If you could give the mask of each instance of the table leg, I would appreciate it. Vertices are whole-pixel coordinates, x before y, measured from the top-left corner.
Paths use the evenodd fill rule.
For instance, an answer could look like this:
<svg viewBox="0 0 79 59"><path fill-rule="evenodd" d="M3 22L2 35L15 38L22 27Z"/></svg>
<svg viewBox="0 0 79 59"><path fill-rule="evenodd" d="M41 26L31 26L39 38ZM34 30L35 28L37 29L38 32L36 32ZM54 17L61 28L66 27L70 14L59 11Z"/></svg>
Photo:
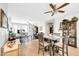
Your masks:
<svg viewBox="0 0 79 59"><path fill-rule="evenodd" d="M1 56L4 56L4 48L1 48Z"/></svg>
<svg viewBox="0 0 79 59"><path fill-rule="evenodd" d="M52 56L51 51L51 47L50 45L49 52L50 56Z"/></svg>
<svg viewBox="0 0 79 59"><path fill-rule="evenodd" d="M49 47L50 56L52 56L52 41L50 39L50 49Z"/></svg>
<svg viewBox="0 0 79 59"><path fill-rule="evenodd" d="M55 53L54 48L55 48L53 43L53 57L54 55L54 51Z"/></svg>

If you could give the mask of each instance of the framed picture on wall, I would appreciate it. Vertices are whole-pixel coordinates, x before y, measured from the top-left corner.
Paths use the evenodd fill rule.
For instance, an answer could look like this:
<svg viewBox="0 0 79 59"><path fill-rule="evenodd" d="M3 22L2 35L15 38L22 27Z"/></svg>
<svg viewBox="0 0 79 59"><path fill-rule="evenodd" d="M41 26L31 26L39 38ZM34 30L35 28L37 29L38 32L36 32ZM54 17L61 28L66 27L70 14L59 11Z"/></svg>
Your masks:
<svg viewBox="0 0 79 59"><path fill-rule="evenodd" d="M1 27L6 28L8 28L8 19L6 15L2 9L0 9L1 13L0 11L1 15Z"/></svg>

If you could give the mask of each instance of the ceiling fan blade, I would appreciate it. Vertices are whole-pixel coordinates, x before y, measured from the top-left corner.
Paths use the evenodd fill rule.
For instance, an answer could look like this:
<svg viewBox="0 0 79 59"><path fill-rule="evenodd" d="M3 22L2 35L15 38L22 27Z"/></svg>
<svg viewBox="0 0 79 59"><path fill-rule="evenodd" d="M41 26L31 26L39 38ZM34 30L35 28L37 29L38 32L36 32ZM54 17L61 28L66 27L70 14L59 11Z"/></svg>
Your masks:
<svg viewBox="0 0 79 59"><path fill-rule="evenodd" d="M71 3L66 3L62 5L58 8L57 9L63 8L64 7L69 4Z"/></svg>
<svg viewBox="0 0 79 59"><path fill-rule="evenodd" d="M52 3L48 5L50 5L50 6L53 10L54 12L55 8L55 7Z"/></svg>
<svg viewBox="0 0 79 59"><path fill-rule="evenodd" d="M53 12L51 11L47 11L49 12L44 12L44 14Z"/></svg>
<svg viewBox="0 0 79 59"><path fill-rule="evenodd" d="M60 10L57 12L64 13L66 11Z"/></svg>

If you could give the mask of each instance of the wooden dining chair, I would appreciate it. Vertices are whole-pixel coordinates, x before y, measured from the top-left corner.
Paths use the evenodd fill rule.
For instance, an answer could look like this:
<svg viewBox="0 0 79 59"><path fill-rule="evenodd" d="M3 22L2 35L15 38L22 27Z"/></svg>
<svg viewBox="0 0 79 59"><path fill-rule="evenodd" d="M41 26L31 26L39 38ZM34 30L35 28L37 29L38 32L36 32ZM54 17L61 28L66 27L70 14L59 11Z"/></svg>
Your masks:
<svg viewBox="0 0 79 59"><path fill-rule="evenodd" d="M66 32L65 35L63 37L61 42L55 43L54 49L55 48L56 48L56 50L57 50L59 55L60 55L59 52L61 51L63 57L65 54L68 56L68 46L69 38L69 34L68 36ZM60 39L61 39L61 38L60 37ZM55 51L55 50L54 50L54 51Z"/></svg>
<svg viewBox="0 0 79 59"><path fill-rule="evenodd" d="M43 38L44 34L44 33L41 32L39 33L38 34L39 46L38 53L39 55L40 49L43 53L43 57L44 55L45 48L49 46L50 44L44 41L44 36Z"/></svg>

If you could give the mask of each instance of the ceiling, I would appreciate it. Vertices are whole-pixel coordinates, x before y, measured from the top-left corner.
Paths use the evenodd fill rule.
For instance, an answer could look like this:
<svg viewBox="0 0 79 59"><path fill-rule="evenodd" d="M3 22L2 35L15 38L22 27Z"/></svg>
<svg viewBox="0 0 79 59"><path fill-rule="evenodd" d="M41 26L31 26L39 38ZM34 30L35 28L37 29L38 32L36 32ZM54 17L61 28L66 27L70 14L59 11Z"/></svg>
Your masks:
<svg viewBox="0 0 79 59"><path fill-rule="evenodd" d="M50 13L48 14L44 14L44 12L52 10L51 9L49 5L49 3L9 3L8 6L8 14L11 18L12 17L20 19L24 19L24 20L28 19L32 21L45 21L52 20L54 18L67 17L71 15L74 15L79 13L79 7L76 6L79 6L79 4L77 3L71 3L67 6L63 8L65 11L65 13L64 14L60 13L57 13L53 16L52 17ZM64 3L57 3L57 7L61 5L62 4Z"/></svg>

